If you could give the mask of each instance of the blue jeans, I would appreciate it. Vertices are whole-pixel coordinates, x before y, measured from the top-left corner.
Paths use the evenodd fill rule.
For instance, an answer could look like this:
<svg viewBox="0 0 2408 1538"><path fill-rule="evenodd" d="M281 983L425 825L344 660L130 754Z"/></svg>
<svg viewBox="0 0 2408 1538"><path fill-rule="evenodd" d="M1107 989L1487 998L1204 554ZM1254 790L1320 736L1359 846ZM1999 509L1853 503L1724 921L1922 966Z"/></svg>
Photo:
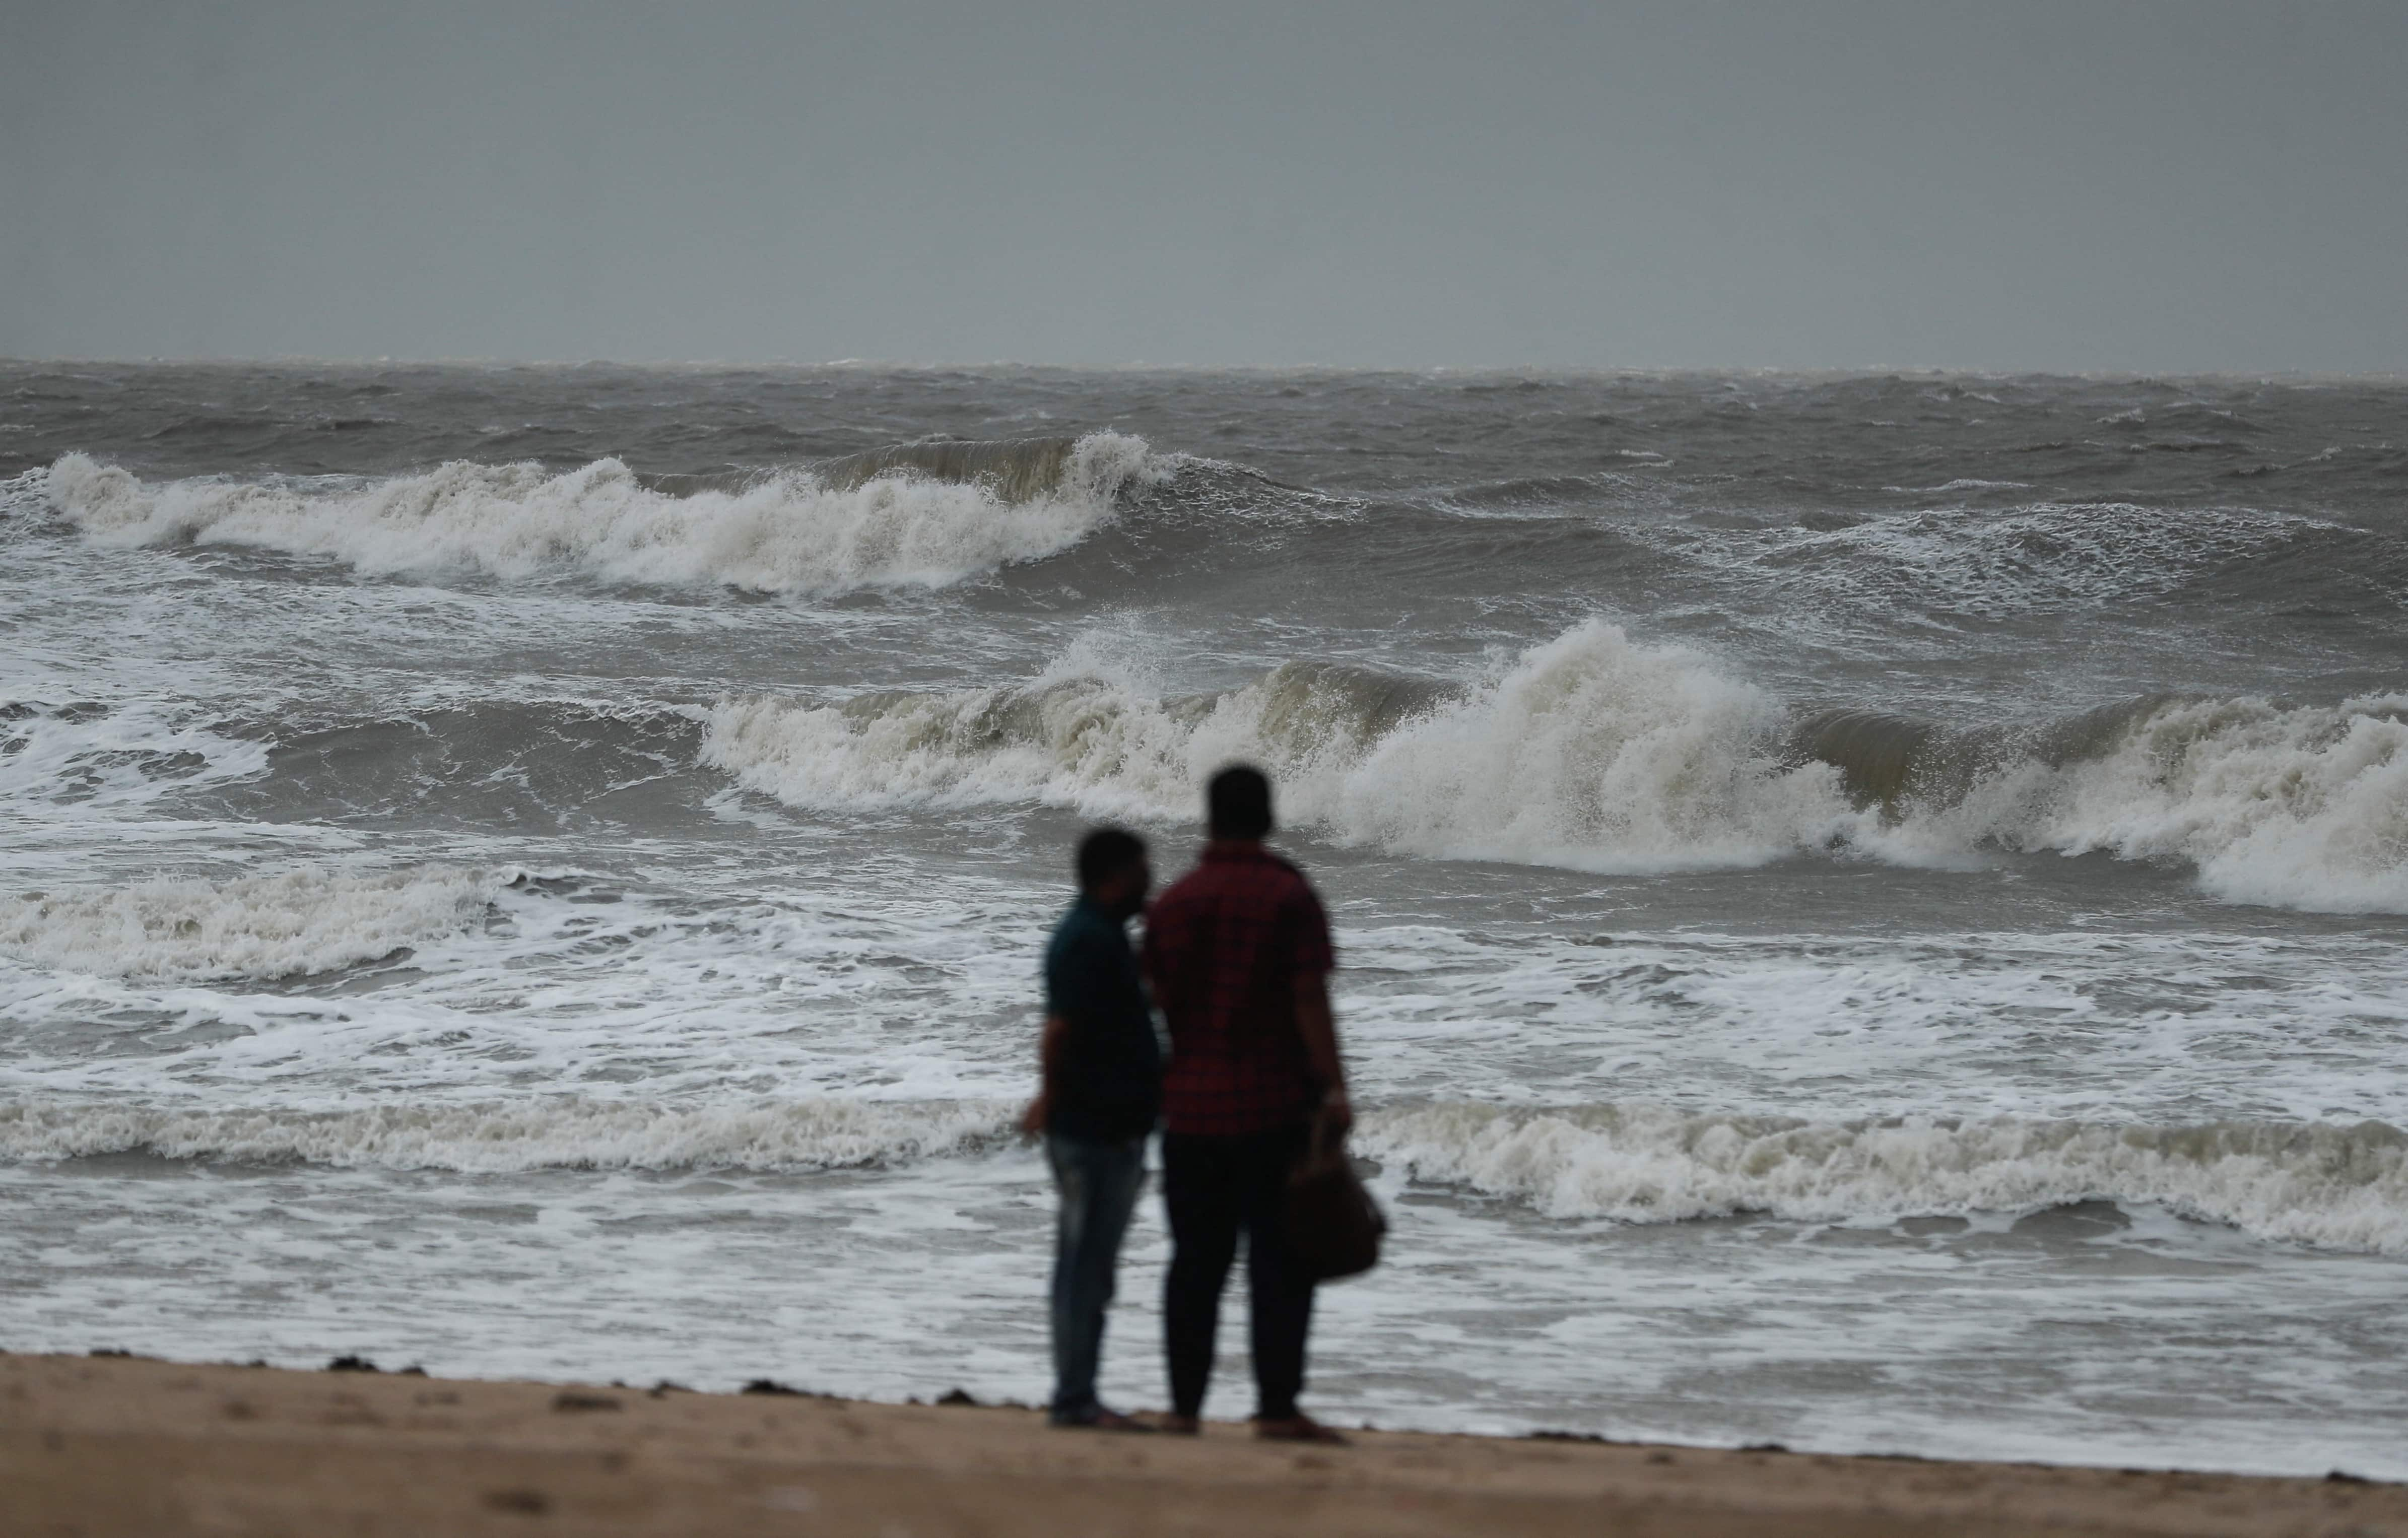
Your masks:
<svg viewBox="0 0 2408 1538"><path fill-rule="evenodd" d="M1054 1422L1075 1424L1093 1419L1099 1408L1096 1385L1108 1307L1114 1295L1118 1253L1143 1182L1144 1136L1124 1141L1088 1141L1049 1133L1045 1145L1060 1197L1055 1261L1050 1298L1056 1386L1051 1408Z"/></svg>

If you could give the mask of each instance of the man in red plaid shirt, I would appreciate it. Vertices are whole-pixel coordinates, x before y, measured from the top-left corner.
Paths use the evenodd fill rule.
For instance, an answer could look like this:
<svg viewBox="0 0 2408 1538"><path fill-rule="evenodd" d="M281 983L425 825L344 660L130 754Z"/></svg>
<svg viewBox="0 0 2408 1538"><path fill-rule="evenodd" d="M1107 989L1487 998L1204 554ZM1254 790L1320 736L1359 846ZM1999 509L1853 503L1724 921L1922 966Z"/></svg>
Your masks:
<svg viewBox="0 0 2408 1538"><path fill-rule="evenodd" d="M1288 1248L1280 1221L1287 1176L1305 1150L1316 1115L1352 1124L1326 982L1334 961L1326 913L1311 886L1295 866L1262 847L1272 823L1269 783L1259 770L1239 765L1220 771L1208 785L1210 841L1196 870L1166 890L1148 913L1144 967L1172 1042L1164 1085L1163 1186L1174 1251L1166 1289L1165 1323L1173 1406L1166 1430L1196 1431L1213 1360L1220 1301L1241 1229L1246 1234L1258 1435L1272 1440L1343 1441L1298 1409L1314 1283Z"/></svg>

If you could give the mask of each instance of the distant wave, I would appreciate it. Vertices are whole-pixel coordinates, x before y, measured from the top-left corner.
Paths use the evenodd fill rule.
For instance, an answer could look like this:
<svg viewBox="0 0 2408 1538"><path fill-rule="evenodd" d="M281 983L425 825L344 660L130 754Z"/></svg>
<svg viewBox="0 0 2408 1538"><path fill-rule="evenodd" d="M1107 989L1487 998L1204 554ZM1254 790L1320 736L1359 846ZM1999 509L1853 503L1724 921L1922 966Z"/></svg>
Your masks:
<svg viewBox="0 0 2408 1538"><path fill-rule="evenodd" d="M2085 609L2177 593L2211 572L2331 545L2363 558L2358 538L2347 530L2293 513L2242 507L2157 508L2123 503L2035 502L1987 511L1946 508L1846 520L1836 527L1785 528L1692 555L1751 585L1770 584L1813 607L1839 595L1870 610L1920 611L1938 617L1996 617ZM1941 495L1985 490L2010 483L1960 481L1922 490Z"/></svg>
<svg viewBox="0 0 2408 1538"><path fill-rule="evenodd" d="M359 714L264 710L249 718L230 718L224 708L175 699L14 700L0 692L0 806L40 807L45 817L169 810L312 816L385 813L456 798L491 807L497 798L565 817L598 797L669 774L692 773L702 729L695 708L641 700L629 704L571 698L516 699L462 693Z"/></svg>
<svg viewBox="0 0 2408 1538"><path fill-rule="evenodd" d="M1007 1137L1017 1106L1001 1100L889 1101L831 1098L712 1107L558 1098L523 1102L334 1110L150 1108L98 1104L0 1102L0 1159L39 1161L127 1153L223 1163L308 1163L333 1166L500 1173L555 1169L798 1171L881 1164L964 1152Z"/></svg>
<svg viewBox="0 0 2408 1538"><path fill-rule="evenodd" d="M130 547L210 542L329 556L369 573L470 570L515 580L569 573L636 583L723 585L761 592L830 595L867 586L939 585L1072 547L1113 516L1119 496L1170 473L1140 438L1100 432L1064 444L1043 439L1021 453L965 457L967 479L940 479L923 464L939 447L894 451L878 466L840 465L824 474L803 468L674 496L609 457L557 476L532 463L487 465L456 460L430 472L368 483L243 482L207 479L147 484L127 471L70 453L49 469L49 504L94 542Z"/></svg>
<svg viewBox="0 0 2408 1538"><path fill-rule="evenodd" d="M2190 863L2208 891L2231 899L2321 910L2408 912L2408 697L2284 710L2261 699L2150 700L2027 730L1957 734L1866 712L1802 716L1693 651L1635 644L1618 626L1592 621L1523 654L1487 678L1463 687L1328 665L1289 663L1236 690L1167 697L1069 658L1052 674L1021 685L951 692L888 692L825 705L764 696L723 701L710 712L702 760L749 787L807 808L1043 801L1099 815L1182 822L1194 816L1203 778L1232 758L1261 762L1280 778L1284 818L1337 840L1437 857L1498 859L1603 871L1742 867L1834 847L1912 863L1961 856L1984 845Z"/></svg>
<svg viewBox="0 0 2408 1538"><path fill-rule="evenodd" d="M2086 1200L2162 1205L2189 1216L2229 1225L2258 1238L2387 1254L2408 1253L2408 1136L2378 1122L2346 1126L2229 1121L2162 1127L2000 1118L1828 1122L1693 1114L1645 1104L1538 1110L1446 1103L1374 1113L1361 1123L1359 1149L1424 1178L1523 1200L1550 1216L1659 1223L1754 1213L1797 1222L1882 1222L1913 1215L2019 1213Z"/></svg>
<svg viewBox="0 0 2408 1538"><path fill-rule="evenodd" d="M61 970L164 981L263 980L329 971L390 956L413 944L460 931L482 913L489 898L513 873L442 868L415 868L385 872L351 872L309 869L216 882L165 879L111 888L68 890L0 899L0 955Z"/></svg>

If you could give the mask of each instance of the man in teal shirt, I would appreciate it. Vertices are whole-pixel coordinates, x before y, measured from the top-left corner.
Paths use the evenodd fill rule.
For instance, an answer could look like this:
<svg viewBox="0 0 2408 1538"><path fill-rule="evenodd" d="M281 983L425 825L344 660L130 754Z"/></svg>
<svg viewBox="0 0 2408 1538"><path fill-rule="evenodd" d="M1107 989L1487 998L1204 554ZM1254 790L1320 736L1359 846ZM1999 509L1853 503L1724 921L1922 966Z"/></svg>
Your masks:
<svg viewBox="0 0 2408 1538"><path fill-rule="evenodd" d="M1079 896L1058 924L1043 960L1047 1011L1040 1045L1042 1086L1021 1123L1026 1132L1043 1137L1060 1198L1051 1308L1056 1384L1050 1413L1054 1425L1123 1430L1148 1429L1100 1403L1096 1386L1107 1310L1113 1296L1118 1253L1142 1184L1145 1143L1159 1115L1162 1050L1125 925L1141 911L1153 880L1142 841L1120 829L1090 832L1078 850Z"/></svg>

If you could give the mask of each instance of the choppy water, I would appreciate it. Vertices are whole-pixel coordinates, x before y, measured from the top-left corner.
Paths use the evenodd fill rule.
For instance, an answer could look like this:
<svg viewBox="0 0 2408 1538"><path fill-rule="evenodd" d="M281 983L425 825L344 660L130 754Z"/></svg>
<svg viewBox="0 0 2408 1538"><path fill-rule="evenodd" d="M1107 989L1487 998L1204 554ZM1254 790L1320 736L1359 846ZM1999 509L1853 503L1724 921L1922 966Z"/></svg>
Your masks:
<svg viewBox="0 0 2408 1538"><path fill-rule="evenodd" d="M1034 956L1084 818L1134 819L1182 865L1200 775L1240 755L1268 763L1340 932L1342 1023L1397 1233L1392 1265L1326 1294L1312 1401L1343 1418L1874 1449L2405 1474L2408 1245L2408 383L1955 378L1505 377L0 365L0 1344L309 1361L350 1350L447 1371L727 1382L766 1373L841 1392L1040 1394L1048 1193L1039 1158L1003 1134L1028 1077ZM1162 1234L1149 1207L1131 1255L1107 1387L1158 1403L1153 1311ZM842 459L936 436L1023 447Z"/></svg>

